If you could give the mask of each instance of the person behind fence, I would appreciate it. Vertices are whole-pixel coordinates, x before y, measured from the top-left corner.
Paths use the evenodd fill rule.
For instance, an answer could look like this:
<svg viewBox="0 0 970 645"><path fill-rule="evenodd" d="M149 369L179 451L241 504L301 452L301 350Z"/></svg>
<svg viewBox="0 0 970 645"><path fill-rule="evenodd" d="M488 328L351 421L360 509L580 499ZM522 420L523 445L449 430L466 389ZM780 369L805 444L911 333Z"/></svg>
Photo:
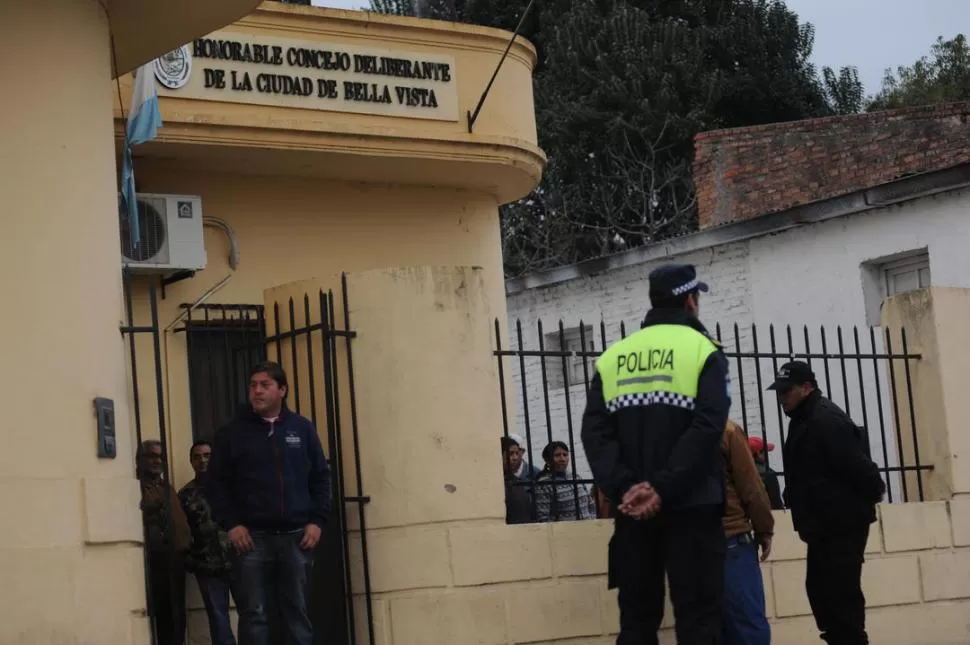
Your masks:
<svg viewBox="0 0 970 645"><path fill-rule="evenodd" d="M775 445L771 442L765 442L761 437L749 436L747 442L760 476L764 484L773 510L780 510L784 508L778 474L767 463L767 453L775 450Z"/></svg>
<svg viewBox="0 0 970 645"><path fill-rule="evenodd" d="M289 410L285 403L288 387L286 374L277 363L268 362L255 366L250 373L249 390L250 408L216 432L206 489L215 519L226 532L238 554L237 579L240 645L270 645L268 607L273 599L279 611L283 641L272 645L311 645L313 638L307 607L307 589L313 562L313 551L320 540L330 514L331 492L329 469L316 429L309 420Z"/></svg>
<svg viewBox="0 0 970 645"><path fill-rule="evenodd" d="M596 483L618 505L608 556L608 585L619 590L620 632L617 645L656 645L664 611L665 573L669 583L679 645L713 645L721 638L725 541L722 519L724 500L724 468L719 446L727 422L730 403L727 360L698 318L700 293L709 290L690 265L665 265L649 275L651 306L639 331L612 345L597 359L582 423L582 440Z"/></svg>
<svg viewBox="0 0 970 645"><path fill-rule="evenodd" d="M185 581L185 556L191 542L191 533L177 494L168 482L160 442L156 440L146 440L140 445L136 455L136 475L140 482L142 494L141 507L145 529L151 604L150 611L154 618L158 645L183 645L186 628Z"/></svg>
<svg viewBox="0 0 970 645"><path fill-rule="evenodd" d="M525 482L515 476L516 460L521 463L521 450L518 444L510 437L502 437L501 441L503 460L503 469L505 488L506 518L507 524L516 524L534 522L533 506L530 489L526 487Z"/></svg>
<svg viewBox="0 0 970 645"><path fill-rule="evenodd" d="M790 509L795 530L807 545L806 591L821 638L831 645L863 645L869 642L865 627L865 599L861 586L861 574L870 526L876 519L875 507L885 494L885 485L877 467L868 456L863 437L850 417L820 392L815 375L807 363L795 360L781 367L769 389L776 392L779 403L790 420L787 438L783 448L786 504Z"/></svg>
<svg viewBox="0 0 970 645"><path fill-rule="evenodd" d="M512 440L519 448L518 453L510 455L511 459L510 465L514 476L519 480L525 482L532 482L539 475L541 471L530 463L525 456L528 447L526 441L516 434L509 434L508 438Z"/></svg>
<svg viewBox="0 0 970 645"><path fill-rule="evenodd" d="M568 468L570 452L567 445L560 441L553 441L543 449L542 456L546 465L537 478L535 483L536 517L537 522L551 522L595 519L596 514L595 505L585 484L575 483L575 478Z"/></svg>
<svg viewBox="0 0 970 645"><path fill-rule="evenodd" d="M763 563L770 554L774 523L770 501L742 428L729 419L721 441L721 450L725 460L725 508L723 523L727 547L724 577L723 645L769 645L771 638L765 611L765 595L758 554L759 547Z"/></svg>
<svg viewBox="0 0 970 645"><path fill-rule="evenodd" d="M179 491L179 498L192 534L192 543L186 561L186 570L195 575L209 624L210 639L211 645L236 645L230 621L230 595L234 586L232 576L234 557L234 549L227 535L214 520L205 492L212 449L208 440L195 441L190 449L190 462L196 477Z"/></svg>

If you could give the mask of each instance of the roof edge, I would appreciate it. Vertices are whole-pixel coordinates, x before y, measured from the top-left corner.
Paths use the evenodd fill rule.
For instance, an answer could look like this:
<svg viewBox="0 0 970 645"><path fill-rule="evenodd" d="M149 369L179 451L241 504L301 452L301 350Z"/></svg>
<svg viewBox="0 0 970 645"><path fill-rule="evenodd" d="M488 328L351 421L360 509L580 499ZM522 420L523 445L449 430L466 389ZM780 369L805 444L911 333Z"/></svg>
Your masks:
<svg viewBox="0 0 970 645"><path fill-rule="evenodd" d="M581 278L592 277L610 271L683 254L780 232L788 229L873 210L970 186L970 163L963 163L943 169L917 174L843 195L807 203L782 211L708 229L624 251L505 280L507 297L535 289L546 288Z"/></svg>
<svg viewBox="0 0 970 645"><path fill-rule="evenodd" d="M970 101L958 101L954 102L881 110L844 115L835 115L788 121L783 121L738 127L708 130L697 133L693 138L696 143L729 139L742 135L755 134L781 129L811 130L838 124L865 121L886 121L892 119L919 118L921 117L930 118L960 114L970 114Z"/></svg>

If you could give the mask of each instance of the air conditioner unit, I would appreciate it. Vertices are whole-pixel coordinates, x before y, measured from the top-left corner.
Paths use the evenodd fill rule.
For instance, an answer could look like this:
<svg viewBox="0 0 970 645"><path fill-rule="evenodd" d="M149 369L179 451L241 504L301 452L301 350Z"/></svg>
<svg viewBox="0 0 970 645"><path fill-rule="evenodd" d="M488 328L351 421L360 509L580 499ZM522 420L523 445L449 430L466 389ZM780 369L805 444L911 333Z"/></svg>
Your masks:
<svg viewBox="0 0 970 645"><path fill-rule="evenodd" d="M201 198L194 196L138 193L137 197L139 233L137 246L132 244L129 219L127 209L122 206L120 213L121 249L123 264L135 273L171 273L181 271L196 271L206 268L206 255L204 245Z"/></svg>

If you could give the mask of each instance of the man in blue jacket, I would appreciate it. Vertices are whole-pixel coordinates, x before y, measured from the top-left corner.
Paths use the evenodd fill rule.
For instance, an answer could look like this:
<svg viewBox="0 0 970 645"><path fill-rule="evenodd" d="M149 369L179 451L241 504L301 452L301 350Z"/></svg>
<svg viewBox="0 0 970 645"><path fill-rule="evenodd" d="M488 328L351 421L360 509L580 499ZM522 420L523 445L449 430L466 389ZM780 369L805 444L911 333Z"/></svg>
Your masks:
<svg viewBox="0 0 970 645"><path fill-rule="evenodd" d="M307 610L307 586L313 562L313 553L328 519L331 504L329 470L317 433L311 422L287 409L284 402L287 392L287 375L277 363L266 362L251 369L249 387L250 408L216 432L209 469L208 495L214 518L227 533L239 556L237 572L239 591L239 645L269 645L270 632L267 606L274 604L279 608L285 645L312 645L312 629Z"/></svg>

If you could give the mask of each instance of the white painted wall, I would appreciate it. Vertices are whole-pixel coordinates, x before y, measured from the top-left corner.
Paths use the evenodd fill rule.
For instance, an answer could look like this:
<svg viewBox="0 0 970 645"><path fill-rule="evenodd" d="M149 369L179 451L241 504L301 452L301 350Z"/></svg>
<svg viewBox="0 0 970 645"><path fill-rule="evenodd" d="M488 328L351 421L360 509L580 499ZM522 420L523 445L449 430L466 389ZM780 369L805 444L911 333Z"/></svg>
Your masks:
<svg viewBox="0 0 970 645"><path fill-rule="evenodd" d="M754 322L760 324L809 326L809 345L814 352L821 351L821 325L826 327L829 352L836 350L837 342L830 333L842 324L846 352L855 352L853 326L859 326L861 352L872 353L872 337L868 325L879 323L872 306L867 312L865 293L878 288L877 267L883 259L925 248L928 252L933 285L970 288L970 192L957 191L753 239L749 242L751 298ZM847 389L842 378L840 361L826 361L831 380L825 379L825 363L813 361L822 388L859 423L869 426L873 458L897 467L894 417L907 417L911 412L907 399L895 404L886 398L893 378L902 382L906 373L889 373L887 361L846 361ZM886 352L884 329L875 329L875 353ZM903 351L899 330L890 330L894 354ZM805 350L804 329L794 344L798 351ZM881 407L875 398L877 378L883 398ZM769 423L769 434L778 437L777 423ZM912 443L911 435L900 439ZM884 427L887 442L881 442Z"/></svg>
<svg viewBox="0 0 970 645"><path fill-rule="evenodd" d="M792 325L794 353L805 353L805 324L812 353L822 352L821 326L825 327L828 353L838 351L837 326L843 326L843 352L855 352L853 326L858 326L861 354L872 353L864 291L873 288L873 270L864 268L868 262L923 248L929 249L933 285L970 287L970 191L949 193L718 247L709 248L512 295L507 299L513 348L517 345L515 319L523 321L523 347L538 350L537 320L542 320L548 334L562 319L566 327L577 326L580 319L596 327L596 348L601 349L599 322L605 322L608 343L618 339L620 322L635 330L649 305L647 274L662 262L693 263L712 289L701 301L701 318L713 331L720 322L726 349L736 350L732 325L738 324L741 351L752 351L751 324L757 324L760 352L769 350L768 325L774 325L778 354L789 354L785 325ZM845 360L845 380L841 361L812 360L822 388L860 424L869 426L873 458L895 467L894 409L885 360ZM506 362L506 373L514 380L516 428L525 437L525 415L528 411L534 463L541 464L540 451L550 438L568 441L567 394L561 387L548 392L549 412L547 421L539 358L526 358L526 394L523 400L518 363ZM731 362L734 391L732 418L779 444L787 422L764 387L772 380L773 362L764 359L760 366L761 391L754 359ZM579 474L590 476L578 437L585 396L583 386L573 386L568 395ZM875 329L875 353L884 353L883 330ZM897 329L893 331L894 352L901 351ZM899 415L909 415L907 401L900 401ZM877 379L883 405L876 401ZM885 428L886 446L882 445L880 428ZM898 482L893 493L899 498Z"/></svg>
<svg viewBox="0 0 970 645"><path fill-rule="evenodd" d="M866 324L861 263L924 247L929 249L933 285L970 287L970 192L959 191L825 222L750 240L750 282L755 322L773 322L777 324L846 325Z"/></svg>

